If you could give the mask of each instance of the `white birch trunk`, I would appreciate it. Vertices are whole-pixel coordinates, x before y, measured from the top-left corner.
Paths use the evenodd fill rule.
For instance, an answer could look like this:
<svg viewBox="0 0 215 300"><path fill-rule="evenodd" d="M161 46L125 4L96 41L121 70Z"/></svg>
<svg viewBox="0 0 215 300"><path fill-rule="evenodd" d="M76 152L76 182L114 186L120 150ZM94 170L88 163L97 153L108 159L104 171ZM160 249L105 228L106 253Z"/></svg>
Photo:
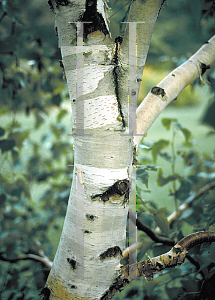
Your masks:
<svg viewBox="0 0 215 300"><path fill-rule="evenodd" d="M141 22L137 25L127 27L121 49L116 57L121 56L122 65L119 69L119 61L114 60L116 49L119 45L110 40L108 33L108 23L106 19L103 0L98 0L97 7L103 18L107 32L100 30L92 30L83 49L81 36L76 40L76 30L80 25L69 22L78 22L85 11L85 0L68 1L52 0L55 16L63 62L71 100L73 113L74 163L73 181L64 225L61 238L51 271L44 290L44 299L99 299L104 295L120 272L119 268L121 255L125 248L126 236L126 225L128 209L128 185L132 178L135 183L135 175L130 173L136 168L132 166L133 154L142 137L138 136L133 138L135 132L134 123L136 116L136 101L139 88L135 83L141 78L154 26L162 0L137 0L132 2L128 22ZM202 60L202 53L193 58L196 68L189 65L184 66L160 84L161 94L152 93L144 101L137 111L137 133L144 134L161 111L189 82L190 78L194 80L199 75L199 60L206 65L211 63L214 58L214 40L210 40L209 59ZM131 55L131 49L132 43L137 44L137 53ZM185 78L180 72L187 66L186 73L191 75ZM88 1L89 6L93 5L95 1ZM137 28L137 38L133 33ZM129 96L129 111L128 108L128 94ZM132 190L135 185L131 184Z"/></svg>
<svg viewBox="0 0 215 300"><path fill-rule="evenodd" d="M88 39L83 48L81 38L78 39L78 46L76 46L76 24L70 23L80 21L80 15L85 11L85 0L72 1L67 5L59 5L53 0L53 4L60 47L72 105L73 117L74 155L74 166L73 179L66 217L60 241L51 271L46 284L46 288L50 293L49 299L100 299L108 289L120 272L119 266L121 255L126 245L126 225L128 209L128 188L131 175L133 152L133 131L129 132L128 115L128 81L129 77L128 58L129 32L126 32L121 55L124 68L120 69L120 75L117 79L117 89L113 62L114 44L108 36L99 31L95 31L88 35ZM160 8L161 0L150 0L146 1L135 1L130 16L130 21L145 21L145 27L137 28L139 48L137 52L138 74L141 77L154 25ZM99 0L97 6L106 20L102 7L103 2ZM83 82L83 92L81 84L76 95L76 86L79 82ZM80 65L75 65L78 60ZM144 42L140 42L144 37Z"/></svg>

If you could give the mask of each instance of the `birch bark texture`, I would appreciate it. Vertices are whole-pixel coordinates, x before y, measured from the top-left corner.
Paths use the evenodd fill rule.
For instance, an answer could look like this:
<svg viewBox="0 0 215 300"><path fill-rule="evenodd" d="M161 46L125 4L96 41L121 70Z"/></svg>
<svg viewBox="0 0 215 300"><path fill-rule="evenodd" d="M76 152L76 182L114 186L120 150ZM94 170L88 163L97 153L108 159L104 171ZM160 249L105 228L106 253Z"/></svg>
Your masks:
<svg viewBox="0 0 215 300"><path fill-rule="evenodd" d="M131 32L129 23L123 39L111 38L108 27L108 20L105 10L106 4L101 0L95 1L91 0L61 1L51 0L49 2L55 14L55 21L63 63L72 105L73 123L72 133L74 140L74 163L73 180L62 234L55 258L44 290L50 299L100 299L120 273L120 259L126 244L126 224L128 211L129 189L134 152L133 137L134 126L136 118L136 101L139 88L137 84L137 77L141 78L154 26L161 4L161 0L132 1L128 22L140 22L135 28L137 35L131 37ZM135 58L132 63L134 78L129 73L129 52L131 48L130 38L134 38ZM128 111L132 108L133 115Z"/></svg>

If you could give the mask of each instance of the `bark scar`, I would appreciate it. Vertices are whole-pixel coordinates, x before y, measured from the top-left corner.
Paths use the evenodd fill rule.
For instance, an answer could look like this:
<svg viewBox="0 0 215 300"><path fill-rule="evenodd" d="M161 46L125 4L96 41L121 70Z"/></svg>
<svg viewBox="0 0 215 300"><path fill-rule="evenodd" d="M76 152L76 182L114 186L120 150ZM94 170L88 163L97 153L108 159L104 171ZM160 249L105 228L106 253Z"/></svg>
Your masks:
<svg viewBox="0 0 215 300"><path fill-rule="evenodd" d="M84 39L86 39L88 34L92 33L96 31L100 31L103 32L105 36L109 33L108 31L104 20L102 14L100 14L97 10L97 1L95 0L87 0L86 3L86 9L81 19L82 22L89 22L84 24Z"/></svg>
<svg viewBox="0 0 215 300"><path fill-rule="evenodd" d="M121 102L120 101L119 88L120 72L120 68L122 67L119 61L119 53L121 52L120 47L121 43L122 45L123 38L120 36L119 36L115 38L115 43L113 51L113 56L112 63L114 64L113 73L114 82L116 99L117 99L119 113L120 115L117 119L122 122L123 127L127 126L126 125L124 116L122 110Z"/></svg>
<svg viewBox="0 0 215 300"><path fill-rule="evenodd" d="M129 180L125 179L124 180L120 180L116 182L103 193L102 194L98 194L91 196L91 198L92 200L98 197L100 197L103 202L108 201L110 197L113 197L118 198L121 196L125 195L124 202L128 200L129 196Z"/></svg>
<svg viewBox="0 0 215 300"><path fill-rule="evenodd" d="M107 250L100 254L100 260L103 260L109 257L115 257L119 255L119 253L121 257L122 255L122 251L119 246L116 246L112 247L107 249Z"/></svg>
<svg viewBox="0 0 215 300"><path fill-rule="evenodd" d="M151 93L157 95L161 95L163 99L164 95L165 97L165 92L163 88L156 86L151 89Z"/></svg>

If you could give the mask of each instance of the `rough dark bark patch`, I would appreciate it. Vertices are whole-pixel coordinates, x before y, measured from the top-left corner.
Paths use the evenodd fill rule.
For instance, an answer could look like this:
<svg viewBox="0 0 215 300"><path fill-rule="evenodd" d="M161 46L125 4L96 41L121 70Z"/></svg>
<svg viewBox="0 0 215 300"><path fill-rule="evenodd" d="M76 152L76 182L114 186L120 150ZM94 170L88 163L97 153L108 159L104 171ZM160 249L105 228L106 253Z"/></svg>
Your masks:
<svg viewBox="0 0 215 300"><path fill-rule="evenodd" d="M156 86L151 89L151 93L157 95L161 95L163 98L165 96L165 92L164 89Z"/></svg>
<svg viewBox="0 0 215 300"><path fill-rule="evenodd" d="M49 300L50 295L51 293L48 287L44 287L39 295L41 295L41 300Z"/></svg>
<svg viewBox="0 0 215 300"><path fill-rule="evenodd" d="M77 264L75 260L73 259L67 258L68 263L69 263L73 270L76 269Z"/></svg>
<svg viewBox="0 0 215 300"><path fill-rule="evenodd" d="M100 254L100 259L103 260L109 257L115 257L120 254L121 257L122 255L122 251L119 246L115 246L113 247L107 249L107 250Z"/></svg>
<svg viewBox="0 0 215 300"><path fill-rule="evenodd" d="M126 125L124 117L120 100L119 86L120 76L120 70L121 66L119 62L119 58L120 46L123 40L124 39L120 36L119 36L115 38L114 54L113 56L112 63L114 64L113 73L114 82L115 88L115 93L117 100L119 112L120 114L123 127L127 126Z"/></svg>
<svg viewBox="0 0 215 300"><path fill-rule="evenodd" d="M201 73L202 76L206 71L208 69L210 69L210 65L207 65L203 63L202 62L200 67L202 72Z"/></svg>
<svg viewBox="0 0 215 300"><path fill-rule="evenodd" d="M112 298L116 293L117 291L121 291L131 282L126 278L124 278L118 277L113 283L110 287L108 291L99 299L102 300L107 300L112 299Z"/></svg>
<svg viewBox="0 0 215 300"><path fill-rule="evenodd" d="M125 195L126 200L127 200L129 191L129 180L125 179L124 180L120 180L113 184L108 190L101 194L97 194L91 197L93 199L100 197L103 202L108 201L110 197L118 195L120 196Z"/></svg>
<svg viewBox="0 0 215 300"><path fill-rule="evenodd" d="M86 214L86 216L87 220L94 221L97 217L94 215L90 214Z"/></svg>
<svg viewBox="0 0 215 300"><path fill-rule="evenodd" d="M86 9L81 19L82 22L90 22L84 24L84 39L86 39L88 34L89 34L96 31L100 31L104 33L104 35L107 35L109 33L106 26L105 22L102 16L97 10L97 1L95 0L87 0L86 3Z"/></svg>

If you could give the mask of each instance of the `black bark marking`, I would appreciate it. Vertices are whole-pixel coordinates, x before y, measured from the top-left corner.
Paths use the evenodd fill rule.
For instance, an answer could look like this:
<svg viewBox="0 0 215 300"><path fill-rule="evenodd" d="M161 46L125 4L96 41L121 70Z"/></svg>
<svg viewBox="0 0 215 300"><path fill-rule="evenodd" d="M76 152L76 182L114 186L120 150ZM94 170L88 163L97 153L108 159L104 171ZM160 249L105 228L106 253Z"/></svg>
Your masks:
<svg viewBox="0 0 215 300"><path fill-rule="evenodd" d="M68 0L55 0L56 2L56 7L58 8L60 6L66 6L70 3L69 2Z"/></svg>
<svg viewBox="0 0 215 300"><path fill-rule="evenodd" d="M54 8L51 0L49 0L48 3L50 7L51 10L54 11Z"/></svg>
<svg viewBox="0 0 215 300"><path fill-rule="evenodd" d="M162 2L159 10L158 15L158 17L162 8L165 3L166 0L162 0L164 1Z"/></svg>
<svg viewBox="0 0 215 300"><path fill-rule="evenodd" d="M87 230L83 230L83 232L87 234L92 233L91 231Z"/></svg>
<svg viewBox="0 0 215 300"><path fill-rule="evenodd" d="M78 287L74 285L71 285L72 290L73 289L76 289Z"/></svg>
<svg viewBox="0 0 215 300"><path fill-rule="evenodd" d="M119 89L120 71L121 65L119 62L119 58L120 46L123 40L124 39L120 36L116 37L115 40L114 50L112 62L114 64L113 73L114 83L115 89L115 93L117 100L119 112L122 120L123 127L125 127L126 126L121 104L120 100Z"/></svg>
<svg viewBox="0 0 215 300"><path fill-rule="evenodd" d="M151 93L155 94L156 95L161 95L163 98L165 96L165 92L164 89L156 86L151 89Z"/></svg>
<svg viewBox="0 0 215 300"><path fill-rule="evenodd" d="M91 32L99 31L103 32L105 36L108 34L108 31L104 20L102 16L97 10L97 1L95 0L87 0L86 3L86 9L81 19L82 22L91 22L89 23L85 23L84 26L84 39L86 39L88 34L93 33Z"/></svg>
<svg viewBox="0 0 215 300"><path fill-rule="evenodd" d="M108 201L111 196L119 195L120 196L125 195L126 201L128 196L127 194L129 193L129 180L125 179L124 180L120 180L115 183L106 191L102 194L98 194L91 197L91 199L95 199L96 197L100 197L103 202Z"/></svg>
<svg viewBox="0 0 215 300"><path fill-rule="evenodd" d="M56 4L56 8L58 8L60 6L66 6L70 3L69 2L68 0L55 0ZM53 0L49 0L48 3L50 7L51 10L54 11Z"/></svg>
<svg viewBox="0 0 215 300"><path fill-rule="evenodd" d="M163 264L160 262L156 262L156 266L158 269L159 270L161 268L163 268Z"/></svg>
<svg viewBox="0 0 215 300"><path fill-rule="evenodd" d="M120 291L121 292L124 288L126 286L131 282L126 278L120 278L120 276L118 276L114 281L112 285L110 287L108 291L104 293L104 294L101 298L100 300L107 300L111 298L115 295L117 291Z"/></svg>
<svg viewBox="0 0 215 300"><path fill-rule="evenodd" d="M59 60L60 67L62 68L63 74L63 79L66 79L66 77L64 65L62 60Z"/></svg>
<svg viewBox="0 0 215 300"><path fill-rule="evenodd" d="M95 216L90 214L86 214L87 221L88 220L93 221L98 217Z"/></svg>
<svg viewBox="0 0 215 300"><path fill-rule="evenodd" d="M100 260L103 260L109 257L115 257L119 255L119 253L121 257L122 255L122 251L119 246L116 246L112 247L107 249L107 250L100 254Z"/></svg>
<svg viewBox="0 0 215 300"><path fill-rule="evenodd" d="M203 63L202 62L200 67L202 71L201 74L202 76L206 71L208 69L210 69L210 65L207 65Z"/></svg>
<svg viewBox="0 0 215 300"><path fill-rule="evenodd" d="M135 165L136 167L137 163L137 153L136 146L134 146L133 149L133 165Z"/></svg>
<svg viewBox="0 0 215 300"><path fill-rule="evenodd" d="M73 259L67 258L68 263L69 263L73 270L76 269L76 265L77 265L76 261Z"/></svg>
<svg viewBox="0 0 215 300"><path fill-rule="evenodd" d="M39 295L41 295L41 300L49 300L49 298L51 293L48 287L44 287L40 293Z"/></svg>

